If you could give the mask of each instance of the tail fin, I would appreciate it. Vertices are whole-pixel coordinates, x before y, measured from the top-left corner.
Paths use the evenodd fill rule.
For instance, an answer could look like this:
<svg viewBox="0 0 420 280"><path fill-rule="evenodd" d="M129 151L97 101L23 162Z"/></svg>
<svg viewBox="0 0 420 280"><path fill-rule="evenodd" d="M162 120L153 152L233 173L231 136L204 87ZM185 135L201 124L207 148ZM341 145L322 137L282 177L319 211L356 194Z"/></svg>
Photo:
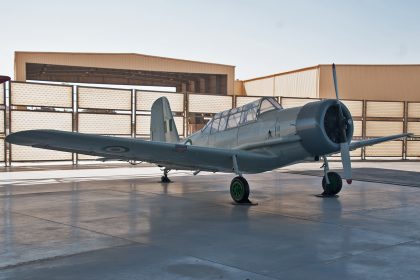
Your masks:
<svg viewBox="0 0 420 280"><path fill-rule="evenodd" d="M151 134L151 140L154 141L168 142L175 143L179 142L179 136L175 124L168 100L166 97L161 97L153 103L151 110L151 124L150 128Z"/></svg>

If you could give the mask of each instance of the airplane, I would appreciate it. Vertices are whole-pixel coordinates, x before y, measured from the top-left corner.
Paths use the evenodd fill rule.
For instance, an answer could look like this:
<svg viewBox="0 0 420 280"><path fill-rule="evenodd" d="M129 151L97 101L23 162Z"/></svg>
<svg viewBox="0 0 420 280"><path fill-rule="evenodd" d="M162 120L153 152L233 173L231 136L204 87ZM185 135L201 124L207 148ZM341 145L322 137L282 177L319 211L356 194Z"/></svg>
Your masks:
<svg viewBox="0 0 420 280"><path fill-rule="evenodd" d="M200 130L182 140L179 138L168 100L164 97L158 98L153 104L151 110L151 141L53 130L30 130L13 133L6 137L7 142L18 145L97 156L107 159L113 159L154 163L163 168L162 184L170 182L168 175L169 170L192 170L194 175L202 171L236 173L230 184L230 194L235 204L249 204L250 187L243 174L264 172L305 161L319 161L322 157L324 174L322 181L323 196L334 196L342 190L342 178L338 173L329 171L328 156L337 153L341 153L344 177L348 184L352 183L350 151L363 147L410 136L408 133L352 142L354 125L350 111L339 99L335 64L332 65L336 99L329 99L308 103L303 106L285 109L272 97L265 97L245 105L218 113Z"/></svg>

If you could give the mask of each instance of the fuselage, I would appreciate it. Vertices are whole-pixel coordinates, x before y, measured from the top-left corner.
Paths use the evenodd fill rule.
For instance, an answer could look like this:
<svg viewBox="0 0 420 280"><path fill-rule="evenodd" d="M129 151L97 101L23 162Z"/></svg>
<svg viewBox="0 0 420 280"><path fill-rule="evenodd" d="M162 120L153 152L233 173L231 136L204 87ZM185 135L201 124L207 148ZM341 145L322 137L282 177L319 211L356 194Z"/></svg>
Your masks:
<svg viewBox="0 0 420 280"><path fill-rule="evenodd" d="M252 112L256 115L245 121L243 117L235 124L229 126L229 119L239 114L237 108L219 113L214 116L204 128L185 139L183 143L193 145L237 149L246 150L262 154L271 156L271 159L264 163L260 163L251 170L247 170L248 173L266 171L285 166L298 162L312 160L310 161L318 160L321 155L316 153L307 148L298 130L298 122L302 123L302 107L296 107L288 109L282 109L280 105L276 104L272 104L272 107L262 109L267 100L272 103L276 101L271 99L266 99L262 98L255 112ZM239 108L243 115L253 107L248 104ZM339 144L330 149L324 151L330 153L339 151ZM321 121L317 121L313 126L321 128ZM319 143L312 143L315 145L322 145ZM316 136L312 141L317 141Z"/></svg>

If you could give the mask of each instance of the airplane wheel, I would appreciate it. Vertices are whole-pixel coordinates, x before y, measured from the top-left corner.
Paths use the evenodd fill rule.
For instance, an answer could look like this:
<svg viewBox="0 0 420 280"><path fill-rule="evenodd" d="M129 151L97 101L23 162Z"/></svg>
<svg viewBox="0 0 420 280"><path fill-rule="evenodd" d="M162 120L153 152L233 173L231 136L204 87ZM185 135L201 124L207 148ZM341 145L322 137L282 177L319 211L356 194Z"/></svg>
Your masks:
<svg viewBox="0 0 420 280"><path fill-rule="evenodd" d="M230 187L230 193L232 198L236 203L240 203L249 202L248 198L250 193L249 186L248 182L242 177L239 176L234 178L231 182Z"/></svg>
<svg viewBox="0 0 420 280"><path fill-rule="evenodd" d="M164 183L169 183L172 181L166 176L162 176L161 178L161 182Z"/></svg>
<svg viewBox="0 0 420 280"><path fill-rule="evenodd" d="M327 174L330 184L327 185L325 175L323 178L322 183L323 191L324 189L323 195L332 196L337 194L341 191L342 187L342 179L340 175L338 173L334 172L329 172Z"/></svg>

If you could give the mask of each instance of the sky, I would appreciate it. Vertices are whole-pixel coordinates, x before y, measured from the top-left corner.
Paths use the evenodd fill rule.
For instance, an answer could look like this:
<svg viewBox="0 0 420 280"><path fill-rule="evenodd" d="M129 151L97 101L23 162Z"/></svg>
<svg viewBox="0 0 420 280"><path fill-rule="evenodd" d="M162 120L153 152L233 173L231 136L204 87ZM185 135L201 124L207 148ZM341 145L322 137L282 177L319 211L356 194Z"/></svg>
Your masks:
<svg viewBox="0 0 420 280"><path fill-rule="evenodd" d="M32 1L16 0L10 1L0 0L0 75L13 76L14 51L100 52L135 53L227 64L236 66L236 79L247 79L315 65L332 63L343 64L420 64L420 1L412 0L275 0L152 0L148 1L120 0L84 0L60 1L42 0Z"/></svg>

